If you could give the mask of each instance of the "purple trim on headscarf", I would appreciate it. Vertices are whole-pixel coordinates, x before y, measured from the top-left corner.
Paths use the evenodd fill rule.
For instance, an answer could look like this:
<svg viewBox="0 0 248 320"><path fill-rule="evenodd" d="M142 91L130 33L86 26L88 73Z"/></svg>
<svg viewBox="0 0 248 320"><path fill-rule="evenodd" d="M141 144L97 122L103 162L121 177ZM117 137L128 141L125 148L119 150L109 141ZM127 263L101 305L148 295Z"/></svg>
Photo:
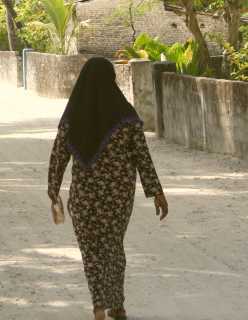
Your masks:
<svg viewBox="0 0 248 320"><path fill-rule="evenodd" d="M85 169L88 168L94 164L98 159L103 150L106 146L110 140L110 139L115 132L124 125L128 123L141 123L143 126L143 121L137 117L134 116L130 117L130 116L123 119L110 129L101 143L97 151L92 158L88 161L83 160L82 157L78 151L73 145L68 142L67 146L72 155L73 155ZM60 124L67 123L68 123L65 117L64 117Z"/></svg>

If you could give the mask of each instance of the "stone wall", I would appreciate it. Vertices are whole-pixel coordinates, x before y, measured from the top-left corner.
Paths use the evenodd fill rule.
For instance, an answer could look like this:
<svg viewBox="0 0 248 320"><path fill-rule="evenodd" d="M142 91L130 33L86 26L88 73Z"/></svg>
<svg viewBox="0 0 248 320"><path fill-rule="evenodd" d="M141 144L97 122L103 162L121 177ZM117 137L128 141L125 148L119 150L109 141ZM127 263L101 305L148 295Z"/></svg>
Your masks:
<svg viewBox="0 0 248 320"><path fill-rule="evenodd" d="M193 148L214 152L234 155L248 158L248 84L244 82L191 77L178 75L174 73L163 73L162 80L163 113L164 131L164 136L167 141L177 143Z"/></svg>
<svg viewBox="0 0 248 320"><path fill-rule="evenodd" d="M27 89L35 92L39 95L48 97L53 98L67 98L70 94L75 82L76 81L80 71L86 60L86 58L82 55L75 55L67 56L51 54L40 53L34 52L28 52L27 55Z"/></svg>
<svg viewBox="0 0 248 320"><path fill-rule="evenodd" d="M138 60L132 59L134 60L130 60L131 70L131 88L133 96L133 103L135 108L140 116L144 122L144 129L150 131L154 131L155 127L155 122L154 118L155 112L155 94L153 84L152 71L152 67L153 63L148 60L142 60L136 59Z"/></svg>
<svg viewBox="0 0 248 320"><path fill-rule="evenodd" d="M132 87L131 70L131 66L128 62L128 64L119 64L115 63L114 66L115 66L116 78L118 84L120 88L129 102L132 103L133 103L133 96Z"/></svg>
<svg viewBox="0 0 248 320"><path fill-rule="evenodd" d="M39 53L35 52L27 52L27 89L33 91L38 95L53 98L68 98L71 92L80 71L83 65L87 60L83 55L64 56L60 55ZM154 130L154 113L155 105L153 99L152 78L151 67L152 63L148 61L131 60L128 64L114 64L116 72L118 84L129 102L132 103L137 110L144 122L146 130Z"/></svg>
<svg viewBox="0 0 248 320"><path fill-rule="evenodd" d="M22 60L20 56L18 56L18 52L12 51L0 51L0 82L7 84L13 85L17 87L21 86L22 84Z"/></svg>
<svg viewBox="0 0 248 320"><path fill-rule="evenodd" d="M144 126L145 130L154 131L155 125L154 117L155 109L155 102L152 77L152 62L148 60L132 59L134 60L130 60L128 64L115 64L115 68L117 76L117 81L119 86L125 95L129 102L133 104L138 113L144 122Z"/></svg>
<svg viewBox="0 0 248 320"><path fill-rule="evenodd" d="M68 98L71 92L80 71L87 59L82 55L65 56L52 54L48 54L33 52L27 52L27 89L35 92L36 94L52 98ZM132 60L127 64L114 64L117 77L117 81L121 89L130 103L132 103L143 120L145 125L145 130L154 130L154 116L155 106L151 67L152 65L152 61Z"/></svg>
<svg viewBox="0 0 248 320"><path fill-rule="evenodd" d="M119 5L127 0L91 0L90 2L77 3L77 14L80 21L90 20L88 29L83 28L80 32L78 44L79 51L84 54L89 53L95 53L110 57L112 57L117 50L121 49L132 42L132 29L128 27L119 19L111 19L115 10ZM162 3L151 11L142 16L137 17L135 21L135 26L137 33L146 32L153 36L158 36L164 42L170 44L176 42L183 42L192 35L185 26L184 17L180 17L172 12L165 12ZM199 15L200 26L203 33L210 32L216 32L225 33L225 25L222 19L214 19L210 16L206 15ZM213 55L219 53L215 44L209 43ZM140 2L140 0L135 1Z"/></svg>

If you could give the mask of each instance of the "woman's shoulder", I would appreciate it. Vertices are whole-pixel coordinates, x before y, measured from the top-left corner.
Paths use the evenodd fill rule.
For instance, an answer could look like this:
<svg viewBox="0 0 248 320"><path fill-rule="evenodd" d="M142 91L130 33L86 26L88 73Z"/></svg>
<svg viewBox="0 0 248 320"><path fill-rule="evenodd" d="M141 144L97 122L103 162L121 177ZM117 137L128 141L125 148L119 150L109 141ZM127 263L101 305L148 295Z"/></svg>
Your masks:
<svg viewBox="0 0 248 320"><path fill-rule="evenodd" d="M127 134L129 136L133 136L137 134L140 134L140 132L143 132L143 123L138 121L131 121L133 122L128 122L123 124L120 130L123 134Z"/></svg>
<svg viewBox="0 0 248 320"><path fill-rule="evenodd" d="M60 123L59 122L58 129L58 130L63 131L68 131L69 129L69 123L64 121Z"/></svg>
<svg viewBox="0 0 248 320"><path fill-rule="evenodd" d="M58 127L58 136L61 138L65 138L67 136L69 129L69 124L66 122L61 122Z"/></svg>
<svg viewBox="0 0 248 320"><path fill-rule="evenodd" d="M127 128L131 129L132 130L139 129L137 130L143 129L143 123L140 121L134 121L126 123L124 127Z"/></svg>

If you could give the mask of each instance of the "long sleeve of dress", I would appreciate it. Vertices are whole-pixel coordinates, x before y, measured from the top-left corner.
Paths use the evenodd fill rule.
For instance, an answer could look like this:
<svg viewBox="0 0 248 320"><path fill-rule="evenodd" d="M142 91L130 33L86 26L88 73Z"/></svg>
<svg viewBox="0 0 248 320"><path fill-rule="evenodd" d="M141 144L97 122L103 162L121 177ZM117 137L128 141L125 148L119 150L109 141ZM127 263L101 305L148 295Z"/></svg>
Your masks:
<svg viewBox="0 0 248 320"><path fill-rule="evenodd" d="M48 194L51 200L56 200L62 183L64 173L68 163L70 159L70 153L67 148L66 143L66 137L68 130L68 124L64 124L59 127L58 131L52 150L50 157L50 160L48 174Z"/></svg>
<svg viewBox="0 0 248 320"><path fill-rule="evenodd" d="M132 140L133 140L132 147L133 145L133 152L134 158L140 177L141 181L144 191L146 197L153 197L158 193L162 193L163 191L162 187L156 172L149 150L147 144L142 125L138 123L139 124L135 124L134 129Z"/></svg>

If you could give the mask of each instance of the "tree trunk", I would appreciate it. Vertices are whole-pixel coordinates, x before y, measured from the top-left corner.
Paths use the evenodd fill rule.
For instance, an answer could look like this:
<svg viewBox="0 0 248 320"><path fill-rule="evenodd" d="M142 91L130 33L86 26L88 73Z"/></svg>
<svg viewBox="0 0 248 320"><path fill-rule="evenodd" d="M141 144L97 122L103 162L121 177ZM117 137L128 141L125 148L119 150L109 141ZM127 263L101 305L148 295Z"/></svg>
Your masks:
<svg viewBox="0 0 248 320"><path fill-rule="evenodd" d="M185 8L186 12L186 25L193 35L199 46L200 55L199 60L199 65L201 73L204 69L205 71L206 67L210 66L210 56L206 41L200 29L196 13L194 10L193 5L193 1L191 0L182 0L182 2Z"/></svg>
<svg viewBox="0 0 248 320"><path fill-rule="evenodd" d="M224 18L228 25L228 41L237 51L239 48L239 41L239 31L241 15L241 11L242 3L241 5L242 0L225 0L225 7L224 5L225 13Z"/></svg>
<svg viewBox="0 0 248 320"><path fill-rule="evenodd" d="M17 29L21 29L23 26L24 25L20 22L16 22L15 19L17 16L17 14L14 8L14 2L15 4L14 0L2 0L2 2L8 10L12 18L15 23L15 25Z"/></svg>
<svg viewBox="0 0 248 320"><path fill-rule="evenodd" d="M136 38L136 31L134 22L133 11L134 10L133 7L133 2L130 2L129 9L128 7L129 13L129 19L130 25L132 29L133 33L132 34L132 42L134 45Z"/></svg>
<svg viewBox="0 0 248 320"><path fill-rule="evenodd" d="M2 2L4 2L6 9L6 14L7 30L8 34L9 50L13 51L17 50L17 38L15 26L14 19L12 14L12 10L9 8L14 5L11 2L11 0L7 1L6 0ZM6 5L6 2L8 2L8 5Z"/></svg>

